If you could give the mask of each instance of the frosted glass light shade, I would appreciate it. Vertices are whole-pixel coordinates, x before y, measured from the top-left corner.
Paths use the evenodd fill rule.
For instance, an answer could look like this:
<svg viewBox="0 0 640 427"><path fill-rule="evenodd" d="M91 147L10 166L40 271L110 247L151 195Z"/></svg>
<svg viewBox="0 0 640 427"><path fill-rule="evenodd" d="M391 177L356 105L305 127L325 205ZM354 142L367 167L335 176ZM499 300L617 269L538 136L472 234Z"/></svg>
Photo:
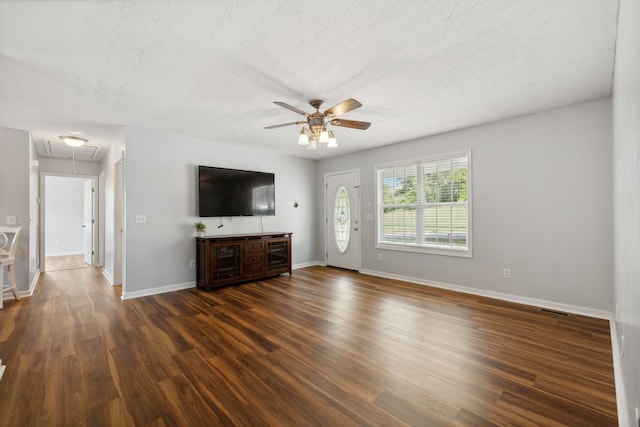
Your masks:
<svg viewBox="0 0 640 427"><path fill-rule="evenodd" d="M330 131L329 134L328 144L327 147L330 148L337 148L338 146L337 141L333 133L333 131Z"/></svg>
<svg viewBox="0 0 640 427"><path fill-rule="evenodd" d="M299 137L298 142L299 145L308 145L309 143L309 139L306 133L302 130Z"/></svg>
<svg viewBox="0 0 640 427"><path fill-rule="evenodd" d="M329 142L329 136L327 131L325 130L320 133L319 143L325 144Z"/></svg>

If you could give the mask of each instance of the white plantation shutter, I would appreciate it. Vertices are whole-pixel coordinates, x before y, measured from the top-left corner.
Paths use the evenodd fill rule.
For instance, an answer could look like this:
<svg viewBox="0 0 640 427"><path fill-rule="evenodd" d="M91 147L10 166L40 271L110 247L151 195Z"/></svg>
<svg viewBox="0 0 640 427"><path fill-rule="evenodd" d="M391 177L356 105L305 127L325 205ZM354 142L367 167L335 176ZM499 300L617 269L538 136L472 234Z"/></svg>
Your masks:
<svg viewBox="0 0 640 427"><path fill-rule="evenodd" d="M377 199L377 247L395 249L467 256L471 256L470 209L471 182L470 165L470 151L462 153L449 154L417 161L389 166L376 167Z"/></svg>

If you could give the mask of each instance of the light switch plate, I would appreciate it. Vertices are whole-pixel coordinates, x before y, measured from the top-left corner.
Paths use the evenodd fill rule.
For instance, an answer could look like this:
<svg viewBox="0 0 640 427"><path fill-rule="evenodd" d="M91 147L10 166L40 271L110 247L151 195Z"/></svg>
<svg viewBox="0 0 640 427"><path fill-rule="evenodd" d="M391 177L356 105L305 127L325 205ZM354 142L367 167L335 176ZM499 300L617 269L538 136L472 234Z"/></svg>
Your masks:
<svg viewBox="0 0 640 427"><path fill-rule="evenodd" d="M7 225L16 225L16 216L7 216Z"/></svg>
<svg viewBox="0 0 640 427"><path fill-rule="evenodd" d="M135 220L135 222L139 224L143 224L147 222L147 220L146 215L136 215Z"/></svg>

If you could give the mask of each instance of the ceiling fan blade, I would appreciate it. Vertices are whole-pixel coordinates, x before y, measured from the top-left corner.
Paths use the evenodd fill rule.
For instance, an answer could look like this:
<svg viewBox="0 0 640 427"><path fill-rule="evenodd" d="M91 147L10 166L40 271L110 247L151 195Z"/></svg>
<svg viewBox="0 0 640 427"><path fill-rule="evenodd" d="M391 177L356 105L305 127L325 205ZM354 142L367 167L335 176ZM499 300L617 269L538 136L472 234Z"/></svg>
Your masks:
<svg viewBox="0 0 640 427"><path fill-rule="evenodd" d="M330 117L336 117L358 108L362 106L360 102L352 98L350 98L324 111L324 115Z"/></svg>
<svg viewBox="0 0 640 427"><path fill-rule="evenodd" d="M349 120L339 119L334 119L330 121L332 125L362 130L366 130L370 127L371 123L367 122Z"/></svg>
<svg viewBox="0 0 640 427"><path fill-rule="evenodd" d="M282 107L288 109L297 113L305 116L306 117L310 116L309 115L308 113L302 110L285 103L284 102L274 101L273 103Z"/></svg>
<svg viewBox="0 0 640 427"><path fill-rule="evenodd" d="M294 125L306 124L308 122L302 121L297 121L299 122L294 122L276 125L265 127L265 129L270 129Z"/></svg>

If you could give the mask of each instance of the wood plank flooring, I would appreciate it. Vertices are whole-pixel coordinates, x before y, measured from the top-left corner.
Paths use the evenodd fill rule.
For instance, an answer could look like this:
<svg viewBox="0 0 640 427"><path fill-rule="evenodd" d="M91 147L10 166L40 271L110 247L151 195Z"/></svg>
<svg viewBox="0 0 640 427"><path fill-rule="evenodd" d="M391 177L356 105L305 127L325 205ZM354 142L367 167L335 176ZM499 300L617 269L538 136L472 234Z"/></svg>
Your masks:
<svg viewBox="0 0 640 427"><path fill-rule="evenodd" d="M54 271L71 269L84 268L88 268L92 267L84 262L84 255L80 254L74 255L50 256L46 257L45 264L47 272Z"/></svg>
<svg viewBox="0 0 640 427"><path fill-rule="evenodd" d="M487 426L502 425L533 426L617 426L609 322L575 315L564 316L542 312L536 308L322 267L309 267L275 278L207 292L192 289L121 302L119 290L108 285L97 268L58 271L42 274L34 297L6 302L0 313L0 357L8 368L0 384L0 426L364 426Z"/></svg>

